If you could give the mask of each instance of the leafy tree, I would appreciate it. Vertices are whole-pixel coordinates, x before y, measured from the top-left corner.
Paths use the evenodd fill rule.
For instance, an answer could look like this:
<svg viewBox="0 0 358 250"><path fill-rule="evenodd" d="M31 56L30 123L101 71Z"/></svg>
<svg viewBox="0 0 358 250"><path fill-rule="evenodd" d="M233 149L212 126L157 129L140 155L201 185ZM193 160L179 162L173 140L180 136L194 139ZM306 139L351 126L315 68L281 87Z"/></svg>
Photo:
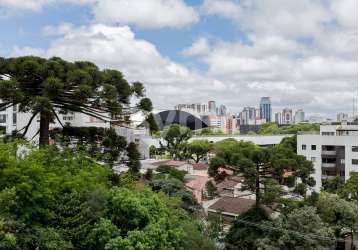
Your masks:
<svg viewBox="0 0 358 250"><path fill-rule="evenodd" d="M350 177L346 182L342 188L339 192L341 195L347 199L355 201L358 201L358 173L351 172Z"/></svg>
<svg viewBox="0 0 358 250"><path fill-rule="evenodd" d="M213 182L214 181L210 180L205 184L207 185L205 185L207 193L209 198L212 198L216 196L217 194L217 188Z"/></svg>
<svg viewBox="0 0 358 250"><path fill-rule="evenodd" d="M86 154L79 151L75 155L71 150L64 148L60 150L54 147L31 148L18 142L10 142L6 144L0 143L0 249L76 249L80 250L91 249L103 250L108 249L183 249L190 242L205 243L203 249L215 249L214 245L204 234L202 228L193 225L199 224L195 217L182 209L183 203L188 201L191 194L186 191L181 181L181 188L170 198L162 192L155 193L142 184L137 184L132 178L131 185L123 184L121 178L119 187L111 187L109 179L112 172L104 165L99 165ZM188 248L194 250L197 245Z"/></svg>
<svg viewBox="0 0 358 250"><path fill-rule="evenodd" d="M174 167L167 165L160 165L156 170L159 174L166 175L167 175L172 178L179 179L177 180L183 181L185 176L187 173L187 172L183 170L179 170Z"/></svg>
<svg viewBox="0 0 358 250"><path fill-rule="evenodd" d="M55 140L56 144L61 147L65 147L73 145L75 147L72 147L74 151L86 151L91 157L107 163L112 164L120 160L120 156L126 151L127 143L124 137L118 135L113 128L105 129L107 128L89 127L76 127L64 126L66 127L53 129L50 134L51 138Z"/></svg>
<svg viewBox="0 0 358 250"><path fill-rule="evenodd" d="M260 208L254 208L238 216L233 225L230 229L225 239L225 245L227 250L236 250L240 249L249 250L257 250L257 245L256 243L257 239L262 238L268 231L260 227L263 222L269 220L264 210Z"/></svg>
<svg viewBox="0 0 358 250"><path fill-rule="evenodd" d="M337 237L341 237L345 232L356 233L358 230L358 204L355 202L350 202L340 198L338 195L322 192L319 197L318 201L316 203L317 211L320 216L324 222L329 223L335 231Z"/></svg>
<svg viewBox="0 0 358 250"><path fill-rule="evenodd" d="M162 192L171 197L175 197L180 199L182 202L182 206L180 206L188 211L193 212L197 210L199 206L195 198L192 193L187 190L182 182L177 179L169 178L171 179L157 179L153 180L150 184L154 192Z"/></svg>
<svg viewBox="0 0 358 250"><path fill-rule="evenodd" d="M208 173L210 177L214 177L215 179L219 174L219 168L224 167L225 167L225 160L217 156L216 156L212 158L211 157L209 164Z"/></svg>
<svg viewBox="0 0 358 250"><path fill-rule="evenodd" d="M149 129L151 135L152 135L160 130L153 114L151 113L147 116L146 121L147 122Z"/></svg>
<svg viewBox="0 0 358 250"><path fill-rule="evenodd" d="M324 191L331 193L336 193L340 191L344 186L345 183L343 178L339 176L337 176L332 179L322 180L322 186Z"/></svg>
<svg viewBox="0 0 358 250"><path fill-rule="evenodd" d="M99 70L97 66L90 62L79 62L71 63L57 57L47 59L31 56L12 58L0 58L0 97L4 102L0 104L0 108L7 108L18 104L19 112L28 112L33 113L28 124L24 129L23 134L25 135L30 125L38 114L40 118L40 145L44 145L49 144L49 125L56 119L59 121L57 113L78 112L104 120L114 120L118 122L127 122L128 117L131 113L139 110L150 111L152 108L151 100L144 98L144 88L142 84L138 82L130 84L124 79L121 72L114 70ZM135 107L129 107L131 96L142 98Z"/></svg>
<svg viewBox="0 0 358 250"><path fill-rule="evenodd" d="M189 144L188 145L188 153L193 160L197 163L198 163L208 154L211 149L212 145L211 144L208 140L195 140Z"/></svg>
<svg viewBox="0 0 358 250"><path fill-rule="evenodd" d="M134 142L130 142L127 148L127 154L129 159L128 164L129 169L132 173L137 174L139 174L141 166L140 159L141 156L139 150L138 152L137 146Z"/></svg>
<svg viewBox="0 0 358 250"><path fill-rule="evenodd" d="M305 207L300 209L296 209L286 216L282 215L276 220L272 222L266 222L257 227L265 228L265 236L257 241L257 247L260 249L294 249L335 249L335 239L332 231L320 218L317 214L315 208L311 207Z"/></svg>
<svg viewBox="0 0 358 250"><path fill-rule="evenodd" d="M151 145L149 149L149 154L150 158L154 158L157 154L157 148L153 145Z"/></svg>
<svg viewBox="0 0 358 250"><path fill-rule="evenodd" d="M165 150L169 152L170 156L174 159L179 159L183 158L186 154L187 143L190 138L191 138L192 134L190 129L186 127L177 124L173 124L164 130L163 134L163 138L165 141L165 145L164 145L160 142L161 143L161 147L165 148Z"/></svg>
<svg viewBox="0 0 358 250"><path fill-rule="evenodd" d="M305 131L310 131L308 132L315 131L319 131L320 124L316 124L302 123L298 124L282 125L280 126L276 123L266 123L264 124L263 124L258 132L258 133L262 135L269 134L297 134L298 132Z"/></svg>

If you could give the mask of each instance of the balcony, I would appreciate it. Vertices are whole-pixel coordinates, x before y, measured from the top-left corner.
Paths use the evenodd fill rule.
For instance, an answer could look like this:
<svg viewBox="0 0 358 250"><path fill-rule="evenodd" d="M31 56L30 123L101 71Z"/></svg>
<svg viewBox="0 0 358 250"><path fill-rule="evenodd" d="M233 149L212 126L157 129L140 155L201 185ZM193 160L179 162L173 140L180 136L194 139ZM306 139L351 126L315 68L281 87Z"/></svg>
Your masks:
<svg viewBox="0 0 358 250"><path fill-rule="evenodd" d="M335 168L336 167L336 163L322 163L322 167L327 168Z"/></svg>
<svg viewBox="0 0 358 250"><path fill-rule="evenodd" d="M332 176L333 175L322 175L322 180L331 180L337 177L336 175Z"/></svg>
<svg viewBox="0 0 358 250"><path fill-rule="evenodd" d="M335 151L322 150L322 155L327 155L332 156L336 155L337 152Z"/></svg>

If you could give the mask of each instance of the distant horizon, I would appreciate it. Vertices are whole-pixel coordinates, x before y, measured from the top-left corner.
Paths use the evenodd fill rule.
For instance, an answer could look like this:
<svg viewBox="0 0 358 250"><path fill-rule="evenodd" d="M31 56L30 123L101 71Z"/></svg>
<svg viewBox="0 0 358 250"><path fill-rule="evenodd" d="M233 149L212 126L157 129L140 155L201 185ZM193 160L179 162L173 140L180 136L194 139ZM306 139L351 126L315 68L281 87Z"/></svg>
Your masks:
<svg viewBox="0 0 358 250"><path fill-rule="evenodd" d="M353 0L301 1L267 0L146 0L139 0L83 0L79 1L69 0L30 0L24 1L23 0L0 1L0 31L5 35L0 42L0 57L9 57L31 55L45 57L58 56L70 61L85 60L92 61L102 68L111 68L120 70L129 81L142 81L146 87L148 97L152 99L155 106L161 108L173 107L176 103L205 101L208 97L224 104L233 112L237 114L243 106L257 106L261 96L270 96L275 111L287 107L304 109L307 114L319 114L333 118L337 113L342 112L352 115L352 97L358 98L358 16L358 4Z"/></svg>

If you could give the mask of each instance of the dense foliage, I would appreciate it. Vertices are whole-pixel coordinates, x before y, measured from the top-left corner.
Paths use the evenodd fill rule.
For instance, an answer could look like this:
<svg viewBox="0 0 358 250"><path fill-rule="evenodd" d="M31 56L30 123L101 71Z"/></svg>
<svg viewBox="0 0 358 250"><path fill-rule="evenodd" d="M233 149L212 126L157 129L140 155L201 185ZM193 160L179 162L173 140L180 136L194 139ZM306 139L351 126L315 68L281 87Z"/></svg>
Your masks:
<svg viewBox="0 0 358 250"><path fill-rule="evenodd" d="M59 150L54 147L45 147L37 149L17 143L0 144L0 249L104 249L109 250L130 249L196 249L194 243L191 247L187 242L200 242L204 244L206 249L215 249L214 245L203 233L203 226L184 211L181 207L182 202L177 198L170 198L162 192L156 193L141 184L119 180L119 186L112 186L110 179L112 172L107 166L98 164L85 154L79 151L75 154L66 148Z"/></svg>
<svg viewBox="0 0 358 250"><path fill-rule="evenodd" d="M276 123L266 123L261 126L261 127L258 132L258 134L262 135L283 134L296 134L299 132L305 132L319 131L320 124L303 123L286 125L279 125Z"/></svg>

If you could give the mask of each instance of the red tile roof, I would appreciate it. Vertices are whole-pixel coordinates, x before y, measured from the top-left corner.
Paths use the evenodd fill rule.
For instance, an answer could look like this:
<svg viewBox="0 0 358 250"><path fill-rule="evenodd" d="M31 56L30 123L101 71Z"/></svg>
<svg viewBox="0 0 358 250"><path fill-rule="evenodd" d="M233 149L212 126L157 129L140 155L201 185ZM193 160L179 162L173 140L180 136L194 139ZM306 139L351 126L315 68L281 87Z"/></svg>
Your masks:
<svg viewBox="0 0 358 250"><path fill-rule="evenodd" d="M208 164L200 163L196 163L198 164L192 164L194 170L207 170L208 168Z"/></svg>
<svg viewBox="0 0 358 250"><path fill-rule="evenodd" d="M252 208L255 204L255 200L248 199L242 198L222 197L215 203L209 207L209 210L214 210L218 212L223 212L235 214L239 215L246 212Z"/></svg>

